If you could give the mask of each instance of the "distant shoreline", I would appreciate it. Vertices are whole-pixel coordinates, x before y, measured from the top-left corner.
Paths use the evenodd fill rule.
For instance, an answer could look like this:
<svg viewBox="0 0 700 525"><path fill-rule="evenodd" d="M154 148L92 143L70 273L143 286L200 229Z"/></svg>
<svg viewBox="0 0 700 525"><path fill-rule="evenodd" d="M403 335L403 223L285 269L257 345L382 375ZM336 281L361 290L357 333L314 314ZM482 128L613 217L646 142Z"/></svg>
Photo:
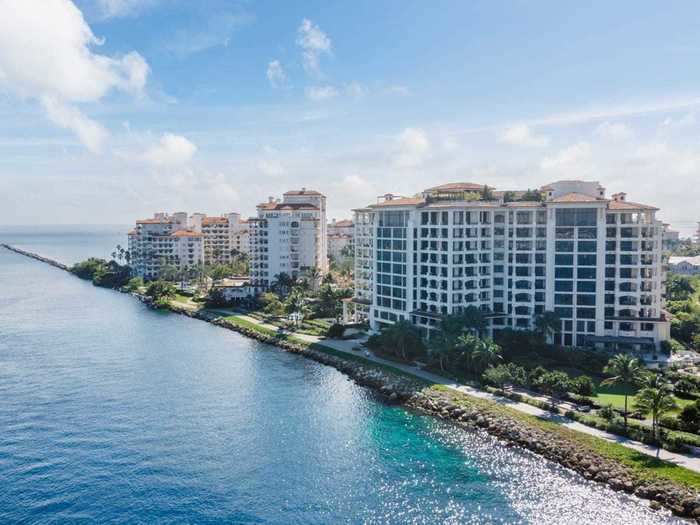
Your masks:
<svg viewBox="0 0 700 525"><path fill-rule="evenodd" d="M452 392L414 376L364 360L361 356L344 355L320 344L309 343L263 332L250 327L238 325L213 312L195 311L169 304L168 311L207 322L239 333L244 336L308 358L339 370L360 385L371 388L387 400L467 428L479 428L513 445L519 446L576 472L586 478L603 483L617 491L624 492L651 501L653 506L663 506L679 516L693 518L700 524L700 498L697 492L670 480L648 479L644 472L638 472L622 460L604 456L592 449L586 450L585 442L570 438L577 432L555 432L553 427L534 422L534 416L525 417L493 402L477 399L469 395ZM0 247L70 273L70 267L47 257L3 243ZM131 293L144 303L146 298L139 294Z"/></svg>

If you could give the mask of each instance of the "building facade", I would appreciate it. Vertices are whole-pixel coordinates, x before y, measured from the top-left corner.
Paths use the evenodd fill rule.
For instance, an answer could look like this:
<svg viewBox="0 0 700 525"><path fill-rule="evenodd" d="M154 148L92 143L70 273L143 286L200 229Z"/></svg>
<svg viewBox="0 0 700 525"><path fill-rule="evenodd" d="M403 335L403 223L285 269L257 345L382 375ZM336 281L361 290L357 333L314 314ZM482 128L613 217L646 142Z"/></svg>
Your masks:
<svg viewBox="0 0 700 525"><path fill-rule="evenodd" d="M438 326L441 316L456 313L471 305L480 309L488 319L491 334L505 328L531 329L536 315L553 310L561 317L561 326L553 342L566 346L592 345L623 349L650 349L669 337L669 322L663 310L664 273L662 262L662 223L655 218L656 207L629 202L623 192L606 199L604 189L597 182L561 181L540 188L536 200L505 200L504 195L517 196L526 192L500 192L472 183L453 183L427 189L418 197L405 198L387 194L365 208L355 210L355 265L356 287L351 320L366 318L373 330L405 318L428 334Z"/></svg>
<svg viewBox="0 0 700 525"><path fill-rule="evenodd" d="M286 274L296 279L312 268L317 268L322 274L328 271L327 249L326 197L319 192L303 188L302 190L289 191L284 194L281 201L270 196L267 202L257 206L258 216L249 220L250 241L251 281L258 290L267 289L273 284L279 274Z"/></svg>
<svg viewBox="0 0 700 525"><path fill-rule="evenodd" d="M203 247L203 235L188 228L187 213L180 212L170 215L163 213L156 213L152 219L137 220L135 228L128 233L128 240L129 262L134 274L145 279L154 279L159 278L166 267L173 267L179 270L193 267L204 262Z"/></svg>
<svg viewBox="0 0 700 525"><path fill-rule="evenodd" d="M210 216L200 213L195 213L190 218L190 229L203 234L204 264L226 264L231 262L236 255L249 252L249 243L248 222L241 219L240 213L231 213L219 216Z"/></svg>
<svg viewBox="0 0 700 525"><path fill-rule="evenodd" d="M354 235L354 223L350 220L344 220L336 221L334 218L327 226L328 250L329 260L338 261L344 258L348 253L352 254L354 251L354 245L353 241Z"/></svg>

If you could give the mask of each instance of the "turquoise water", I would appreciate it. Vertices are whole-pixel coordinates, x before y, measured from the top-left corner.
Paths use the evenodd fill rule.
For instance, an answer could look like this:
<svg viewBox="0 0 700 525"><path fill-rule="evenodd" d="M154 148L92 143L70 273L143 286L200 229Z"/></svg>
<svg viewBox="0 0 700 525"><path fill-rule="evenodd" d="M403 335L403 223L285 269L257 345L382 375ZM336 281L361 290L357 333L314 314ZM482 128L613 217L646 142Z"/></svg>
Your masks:
<svg viewBox="0 0 700 525"><path fill-rule="evenodd" d="M484 433L462 431L444 423L385 404L335 370L205 323L172 314L151 311L129 296L94 287L52 267L0 249L0 523L270 523L277 524L396 523L585 523L658 524L675 522L638 501L619 495L528 453L500 445ZM114 232L34 232L30 237L5 229L0 239L70 262L112 246Z"/></svg>

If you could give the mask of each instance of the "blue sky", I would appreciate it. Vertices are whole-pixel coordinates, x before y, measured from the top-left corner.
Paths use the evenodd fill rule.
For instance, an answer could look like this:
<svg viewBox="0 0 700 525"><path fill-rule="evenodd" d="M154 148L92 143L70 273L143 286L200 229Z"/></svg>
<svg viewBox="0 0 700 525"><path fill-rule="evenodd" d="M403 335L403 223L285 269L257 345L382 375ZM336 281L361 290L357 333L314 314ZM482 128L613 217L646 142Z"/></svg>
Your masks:
<svg viewBox="0 0 700 525"><path fill-rule="evenodd" d="M700 105L700 32L696 31L700 6L695 2L589 2L586 6L563 2L424 2L420 1L290 2L141 0L0 0L0 153L0 204L4 223L126 223L157 210L254 213L254 204L292 187L314 187L328 194L331 215L341 218L387 191L411 194L436 183L459 180L487 183L502 189L534 187L563 177L599 180L611 191L628 191L628 199L660 206L662 217L687 234L700 217L700 123L695 115Z"/></svg>

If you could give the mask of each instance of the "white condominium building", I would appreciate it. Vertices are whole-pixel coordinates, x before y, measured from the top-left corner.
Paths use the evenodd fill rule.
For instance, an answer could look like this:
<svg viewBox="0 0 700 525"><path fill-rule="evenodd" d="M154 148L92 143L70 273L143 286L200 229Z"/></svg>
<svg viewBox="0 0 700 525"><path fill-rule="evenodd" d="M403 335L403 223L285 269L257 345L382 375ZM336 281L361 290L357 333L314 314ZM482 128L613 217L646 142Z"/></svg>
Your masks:
<svg viewBox="0 0 700 525"><path fill-rule="evenodd" d="M283 273L295 278L303 274L305 270L315 267L324 273L328 270L327 248L326 197L316 191L304 189L296 191L289 191L284 194L282 201L270 197L268 202L257 206L258 217L249 219L251 271L251 282L259 289L266 289L274 282L277 275Z"/></svg>
<svg viewBox="0 0 700 525"><path fill-rule="evenodd" d="M195 213L190 218L190 225L191 229L203 234L204 263L209 264L225 264L231 262L234 255L241 253L249 253L249 243L248 222L241 219L240 213L231 213L220 216L207 216L201 213Z"/></svg>
<svg viewBox="0 0 700 525"><path fill-rule="evenodd" d="M337 261L343 258L345 253L354 251L354 246L353 242L354 234L354 223L350 220L344 220L336 221L334 218L327 226L328 250L328 255L331 260Z"/></svg>
<svg viewBox="0 0 700 525"><path fill-rule="evenodd" d="M156 213L152 219L137 220L135 228L128 233L128 249L130 256L130 264L135 275L148 279L154 279L160 277L164 266L173 266L180 270L195 266L203 261L203 235L188 228L187 213L179 212L171 215L163 213Z"/></svg>
<svg viewBox="0 0 700 525"><path fill-rule="evenodd" d="M663 309L664 273L662 262L662 223L655 218L656 207L627 201L624 192L608 198L598 182L560 181L543 187L537 192L497 192L478 184L454 183L427 189L418 197L405 198L387 194L376 203L355 211L355 275L354 320L366 317L374 330L404 318L428 333L439 325L440 317L474 305L486 314L491 334L504 328L531 329L536 315L546 311L556 311L563 323L553 342L566 346L593 346L623 349L651 349L669 337L669 321Z"/></svg>

